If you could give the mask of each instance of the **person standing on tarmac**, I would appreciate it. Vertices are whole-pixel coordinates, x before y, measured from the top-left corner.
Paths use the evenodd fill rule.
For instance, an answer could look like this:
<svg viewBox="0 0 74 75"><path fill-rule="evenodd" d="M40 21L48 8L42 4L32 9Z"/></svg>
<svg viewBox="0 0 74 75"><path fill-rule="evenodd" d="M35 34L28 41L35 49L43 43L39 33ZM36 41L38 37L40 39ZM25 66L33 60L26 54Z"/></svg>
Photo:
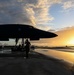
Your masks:
<svg viewBox="0 0 74 75"><path fill-rule="evenodd" d="M26 58L28 58L29 54L28 56L29 53L31 44L28 39L26 39L25 44L26 54Z"/></svg>

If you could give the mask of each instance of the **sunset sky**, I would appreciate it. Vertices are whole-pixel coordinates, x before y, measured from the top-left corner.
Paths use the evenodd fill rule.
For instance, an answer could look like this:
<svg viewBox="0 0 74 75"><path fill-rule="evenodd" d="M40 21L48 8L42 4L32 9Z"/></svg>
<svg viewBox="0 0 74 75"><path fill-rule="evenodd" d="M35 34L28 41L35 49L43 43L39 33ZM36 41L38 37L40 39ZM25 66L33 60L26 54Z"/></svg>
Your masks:
<svg viewBox="0 0 74 75"><path fill-rule="evenodd" d="M69 27L64 29L63 29L59 31L56 31L56 34L58 34L58 36L54 38L42 39L39 41L33 42L33 43L39 46L41 45L42 47L42 45L45 46L74 46L74 27ZM38 43L39 44L37 44L37 43Z"/></svg>
<svg viewBox="0 0 74 75"><path fill-rule="evenodd" d="M46 41L46 45L52 45L50 46L58 45L56 46L65 45L72 45L74 44L73 40L74 42L74 33L73 35L74 31L73 29L74 27L74 0L0 0L0 24L12 24L10 23L15 24L29 24L34 26L40 29L45 30L49 30L47 31L54 30L55 30L58 35L58 37L52 39L48 39L49 42L50 40L51 44L47 44L47 43ZM11 39L10 43L13 43ZM61 38L61 36L64 38L64 39ZM65 32L65 30L67 31L69 32ZM60 40L58 39L62 39L63 40ZM43 43L42 43L40 44L45 44ZM43 42L45 42L44 40ZM68 36L65 36L66 35Z"/></svg>

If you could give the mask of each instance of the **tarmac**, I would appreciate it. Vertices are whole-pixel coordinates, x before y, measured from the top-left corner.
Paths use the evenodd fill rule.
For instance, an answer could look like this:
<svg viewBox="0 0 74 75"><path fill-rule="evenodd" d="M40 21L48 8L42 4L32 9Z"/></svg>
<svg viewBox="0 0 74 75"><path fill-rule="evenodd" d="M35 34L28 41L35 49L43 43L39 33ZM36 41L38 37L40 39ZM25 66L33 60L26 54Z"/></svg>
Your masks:
<svg viewBox="0 0 74 75"><path fill-rule="evenodd" d="M24 53L20 52L16 53L12 53L6 54L7 53L3 54L0 54L0 75L6 75L4 74L9 75L72 75L71 66L72 68L71 64L68 63L62 60L57 59L50 57L44 55L36 52L34 52L33 51L29 53L29 57L27 60L25 56L25 51Z"/></svg>

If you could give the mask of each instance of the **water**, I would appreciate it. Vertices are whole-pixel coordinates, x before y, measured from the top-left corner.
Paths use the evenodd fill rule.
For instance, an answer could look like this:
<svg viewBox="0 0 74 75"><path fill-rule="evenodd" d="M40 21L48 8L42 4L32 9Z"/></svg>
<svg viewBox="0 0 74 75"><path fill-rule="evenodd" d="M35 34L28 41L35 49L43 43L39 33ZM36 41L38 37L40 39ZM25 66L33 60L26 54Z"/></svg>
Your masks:
<svg viewBox="0 0 74 75"><path fill-rule="evenodd" d="M48 56L51 56L55 58L62 59L71 63L74 64L74 49L35 49L35 51ZM0 50L0 53L11 53L11 50L9 49L5 50Z"/></svg>
<svg viewBox="0 0 74 75"><path fill-rule="evenodd" d="M41 53L45 55L54 57L55 58L62 59L71 63L74 64L74 50L68 49L37 49L34 51Z"/></svg>

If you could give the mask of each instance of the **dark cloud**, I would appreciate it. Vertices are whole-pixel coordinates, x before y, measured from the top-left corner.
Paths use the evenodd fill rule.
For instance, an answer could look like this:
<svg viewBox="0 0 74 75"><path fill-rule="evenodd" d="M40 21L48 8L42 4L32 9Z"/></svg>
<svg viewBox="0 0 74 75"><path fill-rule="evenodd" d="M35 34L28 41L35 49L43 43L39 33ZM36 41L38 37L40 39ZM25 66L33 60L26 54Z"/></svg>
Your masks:
<svg viewBox="0 0 74 75"><path fill-rule="evenodd" d="M27 8L26 7L26 3L24 2L25 3L21 2L22 0L21 1L17 0L4 0L2 1L0 0L0 22L1 24L10 23L25 23L32 24L30 17L31 17L26 10ZM28 17L28 15L29 15L29 16Z"/></svg>
<svg viewBox="0 0 74 75"><path fill-rule="evenodd" d="M51 5L51 3L50 5L51 1L47 0L0 0L0 24L16 23L18 24L19 23L25 24L36 25L42 25L43 23L43 25L47 23L50 23L48 22L53 20L53 18L50 14L49 12L48 14L49 9ZM52 0L52 4L53 2L54 4L54 0Z"/></svg>

